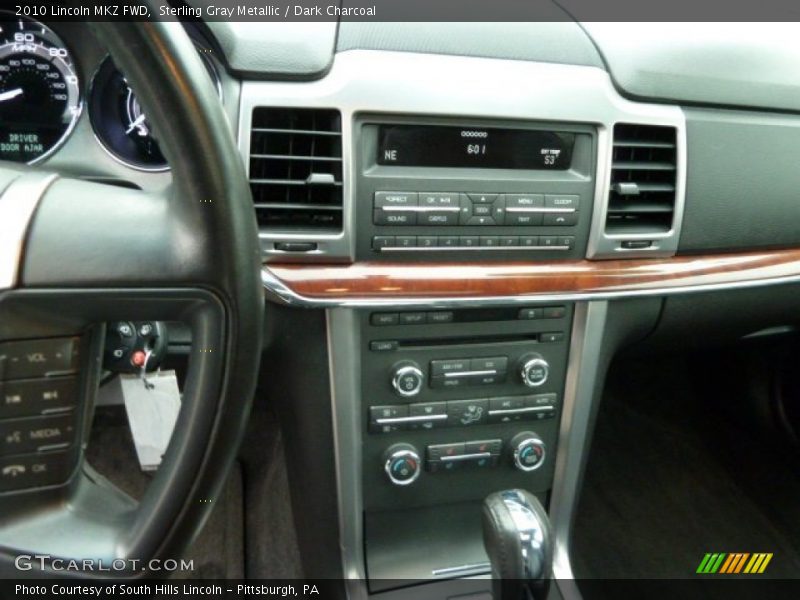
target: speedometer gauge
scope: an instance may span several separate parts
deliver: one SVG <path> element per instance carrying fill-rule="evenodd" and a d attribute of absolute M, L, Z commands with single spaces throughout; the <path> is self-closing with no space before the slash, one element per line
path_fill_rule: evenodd
<path fill-rule="evenodd" d="M 37 21 L 17 18 L 7 11 L 0 11 L 0 159 L 28 163 L 39 161 L 54 151 L 66 138 L 76 123 L 81 110 L 80 88 L 77 75 L 69 52 L 59 37 L 47 27 Z"/>

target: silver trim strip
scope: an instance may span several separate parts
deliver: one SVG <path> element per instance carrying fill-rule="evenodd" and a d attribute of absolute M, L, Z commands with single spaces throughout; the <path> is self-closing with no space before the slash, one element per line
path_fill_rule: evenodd
<path fill-rule="evenodd" d="M 553 576 L 564 598 L 581 598 L 574 576 L 570 560 L 571 532 L 587 449 L 588 438 L 591 432 L 591 416 L 593 412 L 594 390 L 598 376 L 602 376 L 598 371 L 608 308 L 607 302 L 576 303 L 573 323 L 560 428 L 555 462 L 554 477 L 550 507 L 550 516 L 554 537 Z"/>
<path fill-rule="evenodd" d="M 511 251 L 522 250 L 526 251 L 549 250 L 570 250 L 570 246 L 499 246 L 469 246 L 465 247 L 453 246 L 438 246 L 422 247 L 418 246 L 412 247 L 385 247 L 380 249 L 381 252 L 398 252 L 431 251 L 471 251 L 476 250 L 487 251 Z M 502 236 L 496 236 L 492 234 L 492 237 L 504 237 Z"/>
<path fill-rule="evenodd" d="M 435 577 L 450 578 L 463 577 L 487 574 L 491 573 L 491 566 L 489 562 L 484 562 L 480 563 L 477 563 L 452 567 L 433 569 L 431 573 Z"/>
<path fill-rule="evenodd" d="M 508 213 L 573 213 L 577 212 L 576 209 L 568 208 L 555 208 L 533 207 L 506 207 L 505 210 Z"/>
<path fill-rule="evenodd" d="M 433 206 L 400 206 L 392 205 L 394 206 L 375 207 L 376 210 L 382 210 L 388 212 L 460 212 L 461 208 L 457 206 L 443 206 L 439 207 Z"/>
<path fill-rule="evenodd" d="M 363 528 L 361 432 L 361 408 L 359 379 L 361 371 L 361 358 L 358 314 L 353 310 L 328 310 L 326 315 L 331 404 L 335 450 L 336 477 L 339 517 L 340 545 L 343 573 L 346 584 L 348 598 L 352 600 L 366 600 L 369 594 L 366 585 L 365 560 L 363 544 Z"/>
<path fill-rule="evenodd" d="M 17 285 L 21 260 L 29 226 L 38 205 L 45 192 L 59 175 L 38 171 L 32 171 L 25 173 L 12 181 L 0 195 L 0 290 L 13 288 Z"/>
<path fill-rule="evenodd" d="M 425 421 L 444 420 L 448 418 L 448 414 L 436 414 L 434 415 L 424 415 L 405 417 L 383 418 L 379 418 L 374 421 L 374 423 L 379 425 L 390 424 L 397 424 L 417 422 Z"/>
<path fill-rule="evenodd" d="M 602 256 L 619 242 L 603 233 L 606 212 L 612 153 L 611 132 L 615 123 L 624 122 L 677 127 L 678 133 L 678 184 L 676 192 L 675 221 L 679 224 L 683 212 L 685 169 L 685 116 L 679 107 L 629 101 L 618 94 L 606 70 L 595 67 L 459 56 L 364 50 L 352 50 L 336 54 L 330 70 L 324 78 L 309 83 L 246 81 L 242 83 L 238 129 L 239 148 L 245 163 L 249 167 L 250 138 L 253 108 L 260 106 L 338 108 L 342 117 L 343 179 L 343 231 L 337 234 L 261 232 L 265 255 L 272 259 L 271 242 L 287 240 L 318 241 L 322 256 L 301 256 L 297 260 L 353 259 L 355 250 L 355 217 L 356 203 L 355 118 L 361 114 L 400 114 L 471 119 L 497 119 L 587 124 L 597 127 L 597 166 L 592 228 L 588 256 Z M 666 254 L 674 253 L 679 231 L 677 226 L 668 238 L 659 237 L 657 251 Z M 475 87 L 467 94 L 453 94 L 453 90 L 462 88 L 464 81 L 481 81 L 482 85 Z M 495 90 L 514 89 L 514 94 L 498 95 Z M 637 256 L 637 251 L 619 251 L 618 255 Z M 640 236 L 650 240 L 656 236 Z M 638 236 L 623 236 L 632 240 Z"/>
<path fill-rule="evenodd" d="M 559 302 L 609 300 L 641 297 L 668 296 L 681 294 L 746 289 L 785 284 L 800 283 L 800 273 L 782 276 L 766 277 L 762 279 L 708 284 L 699 284 L 670 287 L 660 287 L 613 291 L 528 294 L 509 296 L 475 297 L 407 297 L 385 298 L 355 297 L 331 298 L 309 298 L 296 293 L 277 278 L 267 269 L 262 269 L 262 281 L 268 293 L 267 298 L 280 304 L 312 308 L 316 307 L 325 308 L 339 307 L 362 308 L 382 308 L 391 307 L 440 309 L 513 305 L 527 305 Z"/>
<path fill-rule="evenodd" d="M 476 460 L 482 458 L 489 458 L 493 455 L 489 452 L 479 452 L 481 453 L 464 454 L 460 455 L 448 456 L 442 456 L 439 460 L 442 462 L 455 462 L 472 460 Z"/>
<path fill-rule="evenodd" d="M 490 410 L 488 413 L 489 416 L 506 415 L 520 414 L 531 413 L 555 410 L 555 406 L 540 406 L 536 407 L 526 407 L 514 409 L 504 409 Z"/>
<path fill-rule="evenodd" d="M 499 371 L 495 369 L 491 370 L 486 370 L 464 371 L 453 372 L 453 371 L 448 372 L 444 373 L 444 378 L 450 378 L 472 376 L 492 375 L 499 374 Z"/>

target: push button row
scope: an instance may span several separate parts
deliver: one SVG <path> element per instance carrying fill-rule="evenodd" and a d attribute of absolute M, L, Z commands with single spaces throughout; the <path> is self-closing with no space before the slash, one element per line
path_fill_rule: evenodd
<path fill-rule="evenodd" d="M 508 362 L 507 356 L 495 356 L 497 357 L 466 358 L 439 360 L 433 360 L 430 364 L 431 377 L 430 384 L 432 388 L 454 389 L 466 386 L 493 385 L 505 381 Z"/>
<path fill-rule="evenodd" d="M 378 252 L 417 251 L 421 249 L 437 251 L 480 249 L 515 250 L 569 250 L 575 247 L 575 236 L 557 236 L 551 235 L 535 236 L 494 235 L 480 236 L 475 235 L 461 236 L 441 236 L 431 235 L 409 236 L 394 236 L 381 235 L 372 237 L 372 249 Z"/>
<path fill-rule="evenodd" d="M 420 311 L 418 312 L 391 312 L 371 313 L 370 320 L 371 325 L 376 326 L 409 325 L 434 324 L 452 323 L 455 314 L 451 311 Z"/>
<path fill-rule="evenodd" d="M 373 222 L 377 225 L 437 225 L 441 226 L 472 225 L 484 226 L 495 225 L 518 226 L 574 226 L 577 222 L 577 213 L 580 202 L 579 195 L 561 194 L 519 193 L 515 194 L 438 192 L 379 192 L 374 193 L 374 209 Z"/>
<path fill-rule="evenodd" d="M 427 459 L 426 465 L 429 472 L 451 471 L 466 467 L 474 467 L 483 468 L 496 466 L 502 451 L 502 439 L 490 439 L 446 444 L 429 445 L 426 449 Z"/>
<path fill-rule="evenodd" d="M 533 395 L 430 402 L 401 405 L 372 406 L 369 410 L 369 430 L 373 433 L 387 433 L 411 430 L 426 430 L 444 427 L 459 427 L 490 423 L 501 423 L 550 418 L 555 417 L 558 398 L 555 393 Z"/>

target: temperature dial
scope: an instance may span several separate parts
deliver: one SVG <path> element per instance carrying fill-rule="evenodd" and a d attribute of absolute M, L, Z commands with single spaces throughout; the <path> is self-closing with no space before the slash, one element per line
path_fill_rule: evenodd
<path fill-rule="evenodd" d="M 515 467 L 522 471 L 528 472 L 536 470 L 544 463 L 545 457 L 545 444 L 535 432 L 523 432 L 513 438 L 510 445 L 513 453 L 513 459 Z"/>
<path fill-rule="evenodd" d="M 409 444 L 397 444 L 390 447 L 386 452 L 386 458 L 384 470 L 390 481 L 395 485 L 404 486 L 412 484 L 419 476 L 421 471 L 419 455 L 415 447 Z"/>

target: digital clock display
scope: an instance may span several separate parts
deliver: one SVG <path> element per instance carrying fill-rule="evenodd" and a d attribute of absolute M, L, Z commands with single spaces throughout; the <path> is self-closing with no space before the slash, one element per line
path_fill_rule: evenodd
<path fill-rule="evenodd" d="M 567 170 L 570 166 L 576 134 L 539 130 L 487 128 L 470 128 L 447 126 L 379 125 L 377 164 L 401 166 L 541 170 Z"/>

